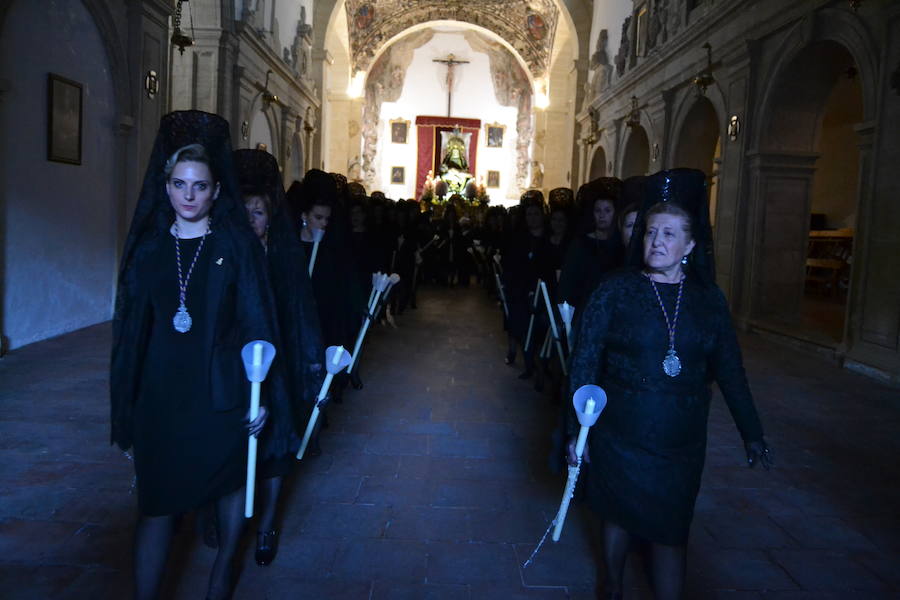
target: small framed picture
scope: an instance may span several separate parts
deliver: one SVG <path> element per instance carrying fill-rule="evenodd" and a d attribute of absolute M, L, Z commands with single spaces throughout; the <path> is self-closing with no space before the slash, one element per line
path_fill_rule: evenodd
<path fill-rule="evenodd" d="M 408 133 L 410 121 L 400 119 L 390 120 L 391 136 L 391 142 L 397 144 L 406 144 L 408 140 Z"/>
<path fill-rule="evenodd" d="M 405 167 L 401 166 L 392 166 L 391 169 L 391 185 L 401 185 L 405 184 Z"/>
<path fill-rule="evenodd" d="M 83 88 L 81 84 L 50 72 L 48 80 L 48 138 L 47 159 L 53 161 L 76 165 L 80 165 L 82 160 Z"/>
<path fill-rule="evenodd" d="M 486 129 L 487 147 L 492 148 L 501 148 L 503 145 L 503 140 L 505 132 L 505 126 L 500 124 L 487 124 Z"/>
<path fill-rule="evenodd" d="M 487 182 L 486 186 L 489 188 L 500 188 L 500 171 L 490 170 L 487 173 Z"/>

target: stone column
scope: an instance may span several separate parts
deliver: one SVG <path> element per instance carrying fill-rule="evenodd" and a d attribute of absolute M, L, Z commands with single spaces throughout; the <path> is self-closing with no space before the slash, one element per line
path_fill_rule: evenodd
<path fill-rule="evenodd" d="M 782 151 L 784 152 L 754 153 L 748 155 L 751 192 L 751 204 L 748 222 L 748 241 L 754 252 L 749 258 L 751 288 L 749 317 L 753 320 L 792 321 L 798 319 L 804 287 L 806 258 L 809 232 L 810 198 L 818 153 Z"/>

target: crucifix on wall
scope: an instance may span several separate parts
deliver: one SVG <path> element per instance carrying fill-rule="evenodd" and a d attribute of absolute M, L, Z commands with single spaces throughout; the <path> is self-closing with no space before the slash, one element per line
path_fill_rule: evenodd
<path fill-rule="evenodd" d="M 445 59 L 433 59 L 433 62 L 444 64 L 447 68 L 447 72 L 446 81 L 448 94 L 447 117 L 451 117 L 452 97 L 454 67 L 458 65 L 467 64 L 471 61 L 461 60 L 457 60 L 455 56 L 451 53 Z"/>

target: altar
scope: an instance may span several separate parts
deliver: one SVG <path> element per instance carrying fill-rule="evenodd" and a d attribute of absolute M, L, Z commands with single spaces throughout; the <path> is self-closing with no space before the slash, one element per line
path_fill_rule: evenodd
<path fill-rule="evenodd" d="M 482 123 L 479 119 L 427 116 L 418 116 L 415 122 L 417 129 L 417 161 L 415 187 L 417 199 L 421 195 L 430 171 L 434 176 L 435 181 L 443 175 L 448 182 L 459 180 L 458 186 L 465 187 L 467 177 L 475 178 L 477 162 L 478 138 Z"/>

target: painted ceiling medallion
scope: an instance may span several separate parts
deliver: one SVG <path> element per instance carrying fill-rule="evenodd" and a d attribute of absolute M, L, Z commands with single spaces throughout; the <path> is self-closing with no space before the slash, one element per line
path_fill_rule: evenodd
<path fill-rule="evenodd" d="M 536 13 L 530 13 L 526 19 L 526 26 L 531 38 L 537 41 L 541 41 L 546 35 L 546 27 L 542 16 Z"/>
<path fill-rule="evenodd" d="M 363 4 L 356 10 L 355 19 L 356 28 L 360 30 L 365 30 L 371 25 L 375 15 L 375 8 L 370 4 Z"/>
<path fill-rule="evenodd" d="M 554 0 L 346 0 L 346 6 L 351 53 L 351 64 L 353 71 L 367 71 L 384 44 L 411 27 L 432 21 L 457 21 L 477 25 L 494 33 L 507 42 L 528 66 L 533 78 L 537 79 L 547 74 L 559 16 L 559 8 Z"/>

